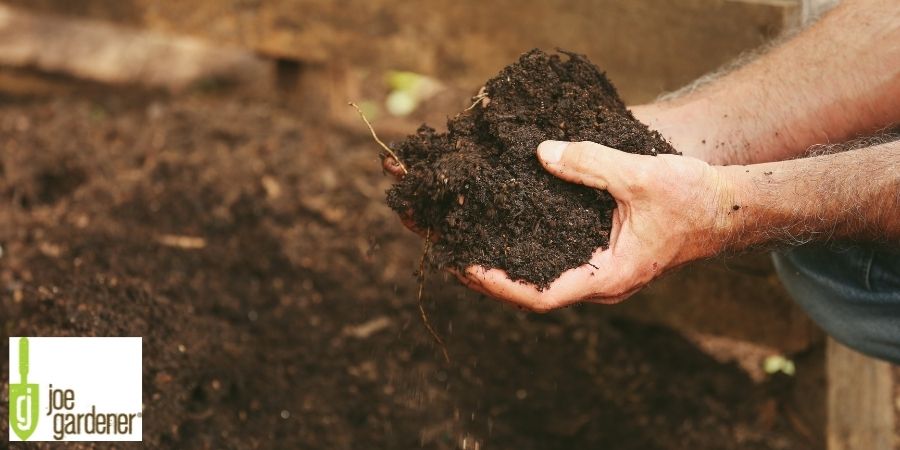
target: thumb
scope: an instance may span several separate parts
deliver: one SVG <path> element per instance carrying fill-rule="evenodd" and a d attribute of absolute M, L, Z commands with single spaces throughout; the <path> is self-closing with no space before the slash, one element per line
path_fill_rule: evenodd
<path fill-rule="evenodd" d="M 538 158 L 546 170 L 556 176 L 567 181 L 609 191 L 614 197 L 621 198 L 627 195 L 627 180 L 628 174 L 637 163 L 634 159 L 639 157 L 592 142 L 583 142 L 545 141 L 538 146 L 537 152 Z"/>

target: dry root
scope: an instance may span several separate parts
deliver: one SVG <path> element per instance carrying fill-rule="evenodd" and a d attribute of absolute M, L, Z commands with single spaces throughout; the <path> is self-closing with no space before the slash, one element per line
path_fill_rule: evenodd
<path fill-rule="evenodd" d="M 430 245 L 431 230 L 429 229 L 426 233 L 424 248 L 418 271 L 418 285 L 417 302 L 419 311 L 424 325 L 434 340 L 440 347 L 445 360 L 450 364 L 450 359 L 448 351 L 444 342 L 431 325 L 424 307 L 423 298 L 426 275 L 425 264 Z M 355 108 L 370 131 L 375 141 L 385 150 L 386 154 L 393 158 L 397 163 L 404 174 L 408 173 L 406 168 L 394 151 L 387 146 L 384 142 L 379 139 L 373 127 L 358 105 L 352 102 L 348 102 L 349 105 Z"/>
<path fill-rule="evenodd" d="M 418 275 L 419 281 L 417 298 L 417 302 L 421 317 L 424 325 L 435 341 L 440 347 L 443 355 L 447 363 L 451 362 L 446 345 L 442 339 L 437 333 L 431 325 L 424 307 L 423 297 L 426 275 L 426 271 L 425 264 L 431 241 L 431 229 L 426 232 L 423 254 L 419 264 Z"/>
<path fill-rule="evenodd" d="M 349 105 L 355 108 L 361 118 L 365 123 L 375 141 L 384 149 L 386 153 L 396 161 L 405 176 L 408 172 L 405 166 L 400 160 L 393 150 L 384 143 L 377 135 L 373 127 L 358 105 L 353 102 L 348 102 Z"/>
<path fill-rule="evenodd" d="M 489 98 L 485 87 L 481 87 L 478 93 L 474 98 L 472 96 L 473 104 L 468 107 L 465 111 L 469 111 L 475 107 L 480 103 L 483 108 L 487 106 L 490 102 L 490 98 Z"/>

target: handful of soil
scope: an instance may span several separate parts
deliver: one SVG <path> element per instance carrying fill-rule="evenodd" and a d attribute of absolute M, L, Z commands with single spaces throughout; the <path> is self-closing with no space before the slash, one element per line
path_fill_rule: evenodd
<path fill-rule="evenodd" d="M 448 121 L 448 133 L 439 133 L 425 125 L 393 148 L 409 172 L 387 192 L 388 205 L 399 214 L 410 214 L 417 227 L 430 230 L 437 239 L 433 246 L 433 259 L 439 266 L 462 270 L 472 265 L 504 269 L 511 279 L 530 282 L 544 289 L 565 271 L 587 263 L 595 249 L 608 246 L 614 200 L 607 192 L 562 181 L 544 170 L 536 156 L 536 148 L 543 140 L 592 141 L 627 152 L 650 155 L 661 153 L 678 154 L 657 132 L 651 131 L 628 111 L 605 74 L 581 55 L 563 52 L 568 58 L 546 54 L 535 48 L 486 83 L 474 106 Z"/>

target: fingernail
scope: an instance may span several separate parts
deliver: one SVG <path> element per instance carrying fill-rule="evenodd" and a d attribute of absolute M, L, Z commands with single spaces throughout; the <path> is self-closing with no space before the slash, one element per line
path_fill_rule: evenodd
<path fill-rule="evenodd" d="M 562 154 L 570 142 L 549 140 L 543 142 L 539 145 L 537 150 L 539 158 L 548 163 L 552 164 L 560 161 Z"/>

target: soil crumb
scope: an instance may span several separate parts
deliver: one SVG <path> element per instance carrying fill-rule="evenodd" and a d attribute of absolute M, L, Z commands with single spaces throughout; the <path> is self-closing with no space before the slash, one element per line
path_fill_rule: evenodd
<path fill-rule="evenodd" d="M 608 246 L 615 201 L 608 193 L 562 181 L 544 170 L 535 155 L 536 146 L 544 140 L 591 141 L 631 153 L 653 155 L 661 153 L 678 154 L 657 132 L 650 130 L 629 112 L 606 76 L 583 55 L 561 51 L 566 56 L 551 55 L 534 48 L 486 83 L 474 106 L 447 121 L 448 133 L 439 133 L 426 125 L 394 147 L 409 173 L 388 191 L 388 204 L 400 214 L 410 214 L 418 228 L 433 230 L 438 237 L 433 248 L 434 262 L 439 266 L 461 270 L 472 265 L 504 269 L 511 279 L 530 282 L 543 289 L 565 271 L 587 263 L 595 249 Z"/>

